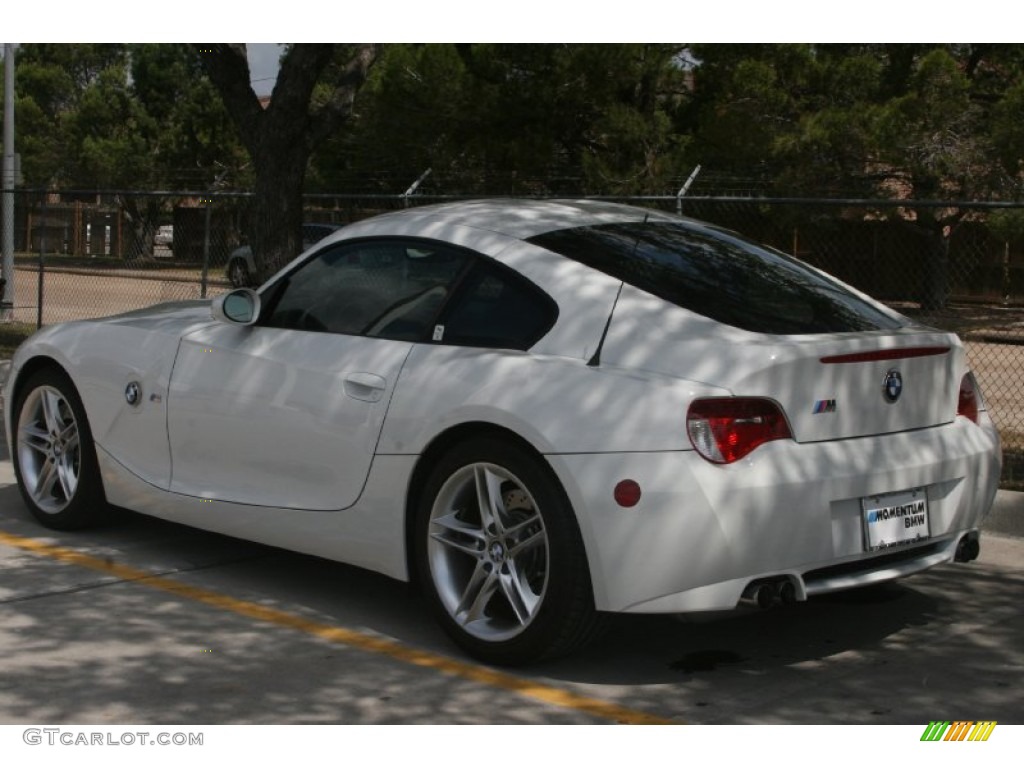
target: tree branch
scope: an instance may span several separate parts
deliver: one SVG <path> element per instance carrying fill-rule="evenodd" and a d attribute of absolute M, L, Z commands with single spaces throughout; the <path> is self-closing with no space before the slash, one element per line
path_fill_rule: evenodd
<path fill-rule="evenodd" d="M 259 124 L 263 117 L 263 112 L 258 99 L 250 84 L 250 75 L 245 44 L 192 44 L 199 53 L 203 67 L 220 94 L 228 113 L 233 118 L 243 143 L 252 155 L 259 138 Z"/>
<path fill-rule="evenodd" d="M 356 95 L 367 78 L 371 68 L 381 54 L 384 47 L 380 44 L 363 44 L 358 46 L 355 54 L 346 66 L 329 100 L 312 116 L 309 136 L 310 146 L 315 147 L 340 127 L 350 116 Z"/>
<path fill-rule="evenodd" d="M 312 93 L 319 79 L 329 64 L 335 52 L 336 44 L 293 44 L 288 49 L 282 60 L 267 111 L 268 119 L 274 123 L 277 130 L 287 131 L 298 137 L 304 136 L 308 122 Z"/>

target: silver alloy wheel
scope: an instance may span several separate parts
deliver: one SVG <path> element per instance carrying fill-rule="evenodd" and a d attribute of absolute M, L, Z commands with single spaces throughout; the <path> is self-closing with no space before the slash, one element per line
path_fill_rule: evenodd
<path fill-rule="evenodd" d="M 60 390 L 44 384 L 28 394 L 20 411 L 17 428 L 17 451 L 24 487 L 40 510 L 53 515 L 63 511 L 73 499 L 79 482 L 81 467 L 81 447 L 79 429 L 71 405 Z"/>
<path fill-rule="evenodd" d="M 492 463 L 475 463 L 459 468 L 441 487 L 430 514 L 427 554 L 432 580 L 441 602 L 458 626 L 472 636 L 488 642 L 498 642 L 515 638 L 527 628 L 540 611 L 547 587 L 549 568 L 548 536 L 540 510 L 526 486 L 507 470 Z"/>

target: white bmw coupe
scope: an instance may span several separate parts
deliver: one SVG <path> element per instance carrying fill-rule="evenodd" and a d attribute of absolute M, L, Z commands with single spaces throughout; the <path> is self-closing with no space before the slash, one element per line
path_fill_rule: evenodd
<path fill-rule="evenodd" d="M 164 305 L 119 316 L 43 328 L 17 350 L 5 393 L 7 434 L 23 499 L 42 525 L 67 530 L 97 522 L 108 503 L 193 526 L 365 567 L 420 586 L 445 630 L 465 650 L 488 662 L 512 664 L 568 652 L 590 637 L 606 612 L 671 613 L 732 609 L 744 600 L 767 605 L 887 580 L 979 554 L 978 528 L 993 502 L 1000 471 L 1000 442 L 956 336 L 921 326 L 804 263 L 717 227 L 657 212 L 603 203 L 490 200 L 411 209 L 349 225 L 319 243 L 255 291 L 241 288 L 212 300 Z"/>

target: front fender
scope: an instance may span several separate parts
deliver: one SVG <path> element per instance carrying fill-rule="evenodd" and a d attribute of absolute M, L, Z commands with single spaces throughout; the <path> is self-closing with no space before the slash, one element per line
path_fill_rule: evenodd
<path fill-rule="evenodd" d="M 6 389 L 5 429 L 11 445 L 14 399 L 26 377 L 43 365 L 56 365 L 63 369 L 76 388 L 84 406 L 95 443 L 140 477 L 158 487 L 168 488 L 170 479 L 170 459 L 166 430 L 166 395 L 180 337 L 189 330 L 212 323 L 208 302 L 189 302 L 160 306 L 106 319 L 81 321 L 51 326 L 40 330 L 21 345 L 15 355 Z M 125 394 L 127 386 L 133 382 L 139 385 L 140 396 L 134 405 L 128 403 Z"/>

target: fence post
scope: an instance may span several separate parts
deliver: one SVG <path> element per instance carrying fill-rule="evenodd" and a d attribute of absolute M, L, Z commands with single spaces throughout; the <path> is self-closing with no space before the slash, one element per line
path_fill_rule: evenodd
<path fill-rule="evenodd" d="M 15 84 L 14 44 L 6 43 L 4 47 L 4 88 L 5 92 L 3 111 L 4 120 L 3 137 L 2 178 L 0 182 L 3 192 L 0 202 L 0 215 L 2 215 L 2 268 L 4 283 L 0 300 L 0 314 L 4 320 L 14 320 L 14 306 L 16 302 L 14 264 L 14 192 L 16 179 L 15 162 L 14 100 Z"/>
<path fill-rule="evenodd" d="M 403 207 L 408 208 L 410 196 L 414 195 L 421 184 L 432 172 L 432 167 L 423 172 L 401 196 L 403 199 Z"/>
<path fill-rule="evenodd" d="M 1008 306 L 1010 302 L 1010 241 L 1007 239 L 1003 244 L 1003 307 Z"/>
<path fill-rule="evenodd" d="M 40 218 L 42 223 L 38 261 L 37 296 L 37 330 L 43 326 L 44 277 L 45 263 L 44 256 L 45 252 L 47 220 L 46 215 L 48 190 L 44 189 L 42 203 L 42 214 Z"/>
<path fill-rule="evenodd" d="M 702 168 L 699 163 L 693 170 L 682 186 L 676 194 L 677 212 L 678 216 L 682 217 L 682 199 L 686 194 Z"/>
<path fill-rule="evenodd" d="M 201 293 L 200 298 L 206 299 L 207 294 L 208 272 L 209 265 L 210 235 L 212 198 L 207 201 L 205 210 L 204 231 L 203 262 L 201 277 Z"/>

